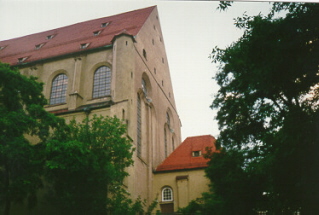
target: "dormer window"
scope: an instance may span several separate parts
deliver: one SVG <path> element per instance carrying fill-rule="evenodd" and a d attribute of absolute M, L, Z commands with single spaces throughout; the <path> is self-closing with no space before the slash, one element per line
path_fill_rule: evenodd
<path fill-rule="evenodd" d="M 40 43 L 42 44 L 35 45 L 35 48 L 36 50 L 41 48 L 45 43 Z"/>
<path fill-rule="evenodd" d="M 18 58 L 18 63 L 22 63 L 29 57 L 20 57 L 22 58 Z"/>
<path fill-rule="evenodd" d="M 49 35 L 45 38 L 48 40 L 52 39 L 55 35 L 51 34 L 53 35 Z"/>
<path fill-rule="evenodd" d="M 192 157 L 197 157 L 201 156 L 201 151 L 193 151 L 192 153 Z"/>
<path fill-rule="evenodd" d="M 5 48 L 7 47 L 5 46 L 0 46 L 0 51 L 4 49 Z"/>
<path fill-rule="evenodd" d="M 98 36 L 101 32 L 102 31 L 94 31 L 93 34 L 94 36 Z"/>
<path fill-rule="evenodd" d="M 101 23 L 101 27 L 105 27 L 109 25 L 109 22 L 104 22 L 106 23 Z"/>
<path fill-rule="evenodd" d="M 87 48 L 88 47 L 90 43 L 82 43 L 84 44 L 80 44 L 80 48 L 83 49 Z"/>

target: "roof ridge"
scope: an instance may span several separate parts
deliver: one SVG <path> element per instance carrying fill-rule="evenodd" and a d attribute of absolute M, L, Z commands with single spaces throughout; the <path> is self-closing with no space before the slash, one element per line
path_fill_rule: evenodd
<path fill-rule="evenodd" d="M 26 35 L 15 37 L 10 39 L 0 40 L 0 43 L 8 41 L 22 38 L 32 36 L 39 34 L 45 33 L 46 32 L 55 31 L 61 29 L 66 28 L 80 24 L 86 23 L 91 21 L 95 21 L 118 16 L 130 13 L 144 10 L 157 7 L 156 5 L 152 6 L 139 9 L 137 9 L 125 12 L 122 12 L 108 16 L 98 18 L 94 18 L 89 20 L 76 22 L 77 23 L 70 24 L 47 30 L 37 32 Z M 50 34 L 54 34 L 56 33 L 52 33 Z"/>
<path fill-rule="evenodd" d="M 192 136 L 186 137 L 185 141 L 187 138 L 193 138 L 206 137 L 213 137 L 214 138 L 212 135 L 208 134 L 206 135 L 202 135 Z"/>

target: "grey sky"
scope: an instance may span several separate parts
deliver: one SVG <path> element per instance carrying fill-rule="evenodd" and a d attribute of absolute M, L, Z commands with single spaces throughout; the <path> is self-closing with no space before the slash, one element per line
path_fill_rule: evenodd
<path fill-rule="evenodd" d="M 237 2 L 225 12 L 216 11 L 219 2 L 209 1 L 164 1 L 148 0 L 140 1 L 130 0 L 126 1 L 116 0 L 6 0 L 0 0 L 0 40 L 4 40 L 39 32 L 97 18 L 104 17 L 150 6 L 157 5 L 171 74 L 177 108 L 182 124 L 182 139 L 191 136 L 210 134 L 217 137 L 219 133 L 217 124 L 214 118 L 217 113 L 209 108 L 213 99 L 213 95 L 217 92 L 218 87 L 212 78 L 218 69 L 211 63 L 208 57 L 213 47 L 218 46 L 222 48 L 237 40 L 243 32 L 235 28 L 233 19 L 242 15 L 246 10 L 248 15 L 255 15 L 261 12 L 265 14 L 269 12 L 270 4 L 266 2 Z"/>

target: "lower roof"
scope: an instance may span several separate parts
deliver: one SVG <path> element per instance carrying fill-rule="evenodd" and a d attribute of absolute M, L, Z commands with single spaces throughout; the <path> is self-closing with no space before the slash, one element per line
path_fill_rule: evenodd
<path fill-rule="evenodd" d="M 156 172 L 176 171 L 196 169 L 200 168 L 204 168 L 208 166 L 207 163 L 210 159 L 206 159 L 203 155 L 207 152 L 207 148 L 214 152 L 216 149 L 215 144 L 216 140 L 213 136 L 209 135 L 205 135 L 201 136 L 196 136 L 187 138 L 180 144 L 178 148 L 174 150 L 172 154 L 171 154 L 157 167 Z"/>

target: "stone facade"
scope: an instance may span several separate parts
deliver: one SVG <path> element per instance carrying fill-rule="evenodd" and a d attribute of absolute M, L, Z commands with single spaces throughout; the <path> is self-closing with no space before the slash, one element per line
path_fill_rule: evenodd
<path fill-rule="evenodd" d="M 0 42 L 0 61 L 19 67 L 22 74 L 36 76 L 44 85 L 43 93 L 49 102 L 45 109 L 68 120 L 75 119 L 80 122 L 88 115 L 90 118 L 93 114 L 115 116 L 125 121 L 128 126 L 128 135 L 133 141 L 136 150 L 134 156 L 134 165 L 128 169 L 130 175 L 125 181 L 125 185 L 134 198 L 140 197 L 149 203 L 154 200 L 153 190 L 154 170 L 181 142 L 181 123 L 177 112 L 166 53 L 157 8 L 151 7 L 122 14 L 90 21 L 19 38 Z M 95 71 L 102 67 L 107 67 L 111 70 L 110 92 L 103 96 L 94 98 L 93 93 Z M 55 78 L 64 74 L 67 80 L 65 96 L 65 101 L 55 102 L 51 101 Z"/>
<path fill-rule="evenodd" d="M 133 144 L 136 149 L 133 156 L 134 165 L 128 168 L 129 176 L 124 180 L 124 184 L 133 199 L 140 197 L 146 200 L 148 204 L 157 199 L 159 203 L 155 211 L 174 213 L 178 208 L 187 206 L 190 201 L 200 197 L 203 192 L 208 191 L 209 182 L 203 173 L 208 161 L 202 156 L 208 146 L 215 151 L 215 138 L 209 135 L 187 138 L 181 145 L 181 123 L 177 112 L 166 53 L 157 9 L 156 6 L 80 23 L 48 31 L 0 42 L 0 61 L 18 67 L 22 74 L 29 76 L 36 76 L 40 82 L 44 83 L 43 95 L 48 99 L 46 110 L 64 118 L 68 121 L 75 119 L 80 122 L 86 117 L 92 117 L 93 115 L 116 116 L 128 124 L 128 136 L 133 140 Z M 43 214 L 53 210 L 41 205 L 32 214 Z M 24 214 L 22 207 L 16 207 L 12 209 L 12 214 Z"/>

